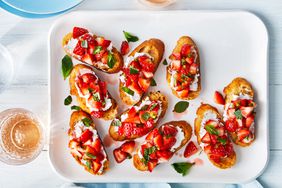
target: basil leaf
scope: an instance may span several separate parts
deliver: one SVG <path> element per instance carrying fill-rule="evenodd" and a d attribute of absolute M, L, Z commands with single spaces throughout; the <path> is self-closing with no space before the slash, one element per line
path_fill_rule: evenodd
<path fill-rule="evenodd" d="M 135 36 L 128 32 L 124 31 L 123 32 L 125 37 L 128 42 L 135 42 L 139 40 L 140 39 L 136 36 Z"/>
<path fill-rule="evenodd" d="M 140 72 L 138 70 L 132 67 L 130 67 L 130 74 L 138 74 Z"/>
<path fill-rule="evenodd" d="M 91 165 L 89 161 L 87 159 L 86 164 L 87 168 L 90 169 L 91 169 Z"/>
<path fill-rule="evenodd" d="M 97 54 L 101 52 L 102 51 L 102 47 L 100 46 L 96 46 L 93 52 L 93 54 Z"/>
<path fill-rule="evenodd" d="M 112 126 L 121 126 L 122 124 L 120 120 L 119 119 L 115 119 L 112 123 Z"/>
<path fill-rule="evenodd" d="M 175 104 L 173 112 L 181 113 L 185 111 L 189 106 L 189 102 L 185 101 L 179 101 L 179 102 Z"/>
<path fill-rule="evenodd" d="M 159 104 L 155 103 L 150 107 L 150 111 L 151 111 Z"/>
<path fill-rule="evenodd" d="M 74 105 L 72 107 L 71 105 L 71 110 L 75 110 L 80 111 L 82 109 L 78 106 Z"/>
<path fill-rule="evenodd" d="M 134 91 L 133 91 L 130 89 L 126 87 L 122 87 L 122 90 L 128 94 L 132 96 L 134 95 Z"/>
<path fill-rule="evenodd" d="M 234 114 L 236 117 L 236 119 L 242 119 L 243 115 L 242 117 L 241 109 L 240 111 L 239 109 L 235 111 Z"/>
<path fill-rule="evenodd" d="M 177 163 L 173 163 L 172 165 L 175 170 L 183 176 L 187 175 L 187 174 L 189 170 L 195 163 L 184 162 L 181 162 Z"/>
<path fill-rule="evenodd" d="M 217 139 L 221 144 L 225 145 L 227 141 L 225 141 L 227 140 L 219 137 Z"/>
<path fill-rule="evenodd" d="M 88 88 L 89 93 L 92 93 L 94 90 L 92 88 Z"/>
<path fill-rule="evenodd" d="M 64 99 L 64 105 L 68 105 L 71 104 L 72 100 L 72 97 L 70 95 Z"/>
<path fill-rule="evenodd" d="M 155 78 L 152 78 L 150 84 L 150 86 L 157 86 L 157 84 L 155 80 L 153 79 Z"/>
<path fill-rule="evenodd" d="M 157 150 L 157 147 L 155 146 L 151 146 L 153 147 L 145 148 L 144 152 L 144 156 L 143 156 L 145 160 L 144 163 L 145 161 L 145 165 L 149 160 L 149 156 Z"/>
<path fill-rule="evenodd" d="M 85 155 L 92 159 L 96 159 L 96 156 L 90 153 L 86 152 L 85 154 L 87 154 Z"/>
<path fill-rule="evenodd" d="M 164 65 L 168 65 L 168 63 L 166 59 L 164 59 L 163 64 Z"/>
<path fill-rule="evenodd" d="M 206 125 L 205 126 L 206 131 L 213 135 L 219 135 L 218 130 L 217 132 L 216 127 L 215 129 L 213 125 L 208 125 L 210 124 Z"/>
<path fill-rule="evenodd" d="M 65 80 L 70 74 L 73 68 L 73 63 L 71 57 L 67 55 L 65 55 L 62 60 L 62 72 L 64 79 Z"/>
<path fill-rule="evenodd" d="M 114 57 L 112 53 L 110 53 L 109 52 L 108 57 L 107 66 L 108 64 L 109 68 L 113 68 L 115 64 L 115 62 L 116 62 Z"/>
<path fill-rule="evenodd" d="M 88 48 L 88 44 L 87 40 L 83 40 L 81 43 L 81 47 L 84 48 Z"/>
<path fill-rule="evenodd" d="M 86 127 L 88 127 L 94 122 L 92 120 L 86 117 L 81 120 Z"/>
<path fill-rule="evenodd" d="M 148 112 L 144 112 L 146 113 L 143 113 L 141 117 L 142 117 L 142 119 L 146 121 L 150 118 L 150 114 Z"/>
<path fill-rule="evenodd" d="M 100 94 L 98 93 L 94 93 L 93 96 L 93 100 L 95 101 L 99 101 L 100 99 Z"/>

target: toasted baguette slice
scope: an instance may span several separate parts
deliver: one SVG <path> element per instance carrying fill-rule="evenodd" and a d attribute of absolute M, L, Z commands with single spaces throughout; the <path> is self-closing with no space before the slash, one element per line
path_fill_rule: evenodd
<path fill-rule="evenodd" d="M 99 79 L 91 67 L 82 64 L 79 64 L 75 65 L 71 73 L 69 78 L 70 90 L 70 94 L 76 96 L 78 103 L 82 110 L 90 114 L 92 113 L 91 109 L 87 106 L 86 101 L 86 99 L 80 96 L 78 90 L 78 89 L 76 86 L 76 81 L 77 77 L 80 73 L 80 70 L 88 70 L 91 72 Z M 117 113 L 117 105 L 116 101 L 112 98 L 109 92 L 107 92 L 108 97 L 111 101 L 112 104 L 110 108 L 105 111 L 103 111 L 103 113 L 101 117 L 102 118 L 106 120 L 109 120 L 114 119 Z M 94 117 L 96 117 L 95 115 Z"/>
<path fill-rule="evenodd" d="M 136 154 L 133 157 L 133 163 L 136 169 L 140 170 L 141 171 L 149 171 L 151 172 L 155 166 L 156 166 L 161 162 L 158 160 L 163 160 L 167 161 L 172 157 L 174 153 L 181 149 L 190 139 L 192 134 L 192 129 L 190 125 L 185 121 L 172 121 L 164 124 L 161 127 L 157 128 L 150 132 L 146 138 L 146 140 L 138 150 Z M 145 160 L 144 156 L 142 156 L 141 149 L 142 146 L 149 147 L 156 147 L 154 153 L 153 151 L 151 155 L 156 155 L 158 159 L 154 160 L 151 160 L 151 158 L 148 162 L 144 162 Z M 182 138 L 180 145 L 176 146 L 169 147 L 169 139 L 170 140 L 179 139 L 179 137 Z M 163 128 L 166 126 L 171 127 L 176 128 L 173 130 L 177 130 L 176 134 L 174 135 L 168 135 L 167 131 L 168 129 Z M 159 143 L 155 141 L 161 136 L 158 135 L 161 131 L 163 139 L 160 146 L 157 144 Z M 178 132 L 181 131 L 182 133 Z M 179 135 L 182 134 L 181 136 Z"/>
<path fill-rule="evenodd" d="M 121 114 L 113 120 L 110 126 L 109 131 L 110 136 L 116 141 L 131 140 L 144 136 L 154 128 L 156 127 L 159 121 L 165 114 L 168 107 L 168 98 L 159 92 L 150 92 L 148 96 L 143 97 L 143 99 L 135 105 L 130 108 Z M 138 110 L 135 114 L 131 111 L 135 109 L 141 108 L 141 104 L 144 108 L 144 103 L 147 103 L 144 101 L 150 101 L 153 103 L 158 104 L 157 109 L 160 105 L 161 106 L 159 115 L 156 116 L 156 118 L 153 123 L 148 125 L 150 126 L 145 129 L 144 130 L 145 123 L 141 121 L 142 116 L 137 114 L 140 112 Z M 135 131 L 134 131 L 136 134 L 129 132 L 125 132 L 130 130 L 131 129 L 126 129 L 126 131 L 118 131 L 122 129 L 122 125 L 124 122 L 128 122 L 132 121 L 128 118 L 130 118 L 139 125 L 136 128 L 136 124 L 135 124 L 130 127 L 135 127 Z M 125 118 L 127 116 L 126 120 L 121 120 L 121 118 L 125 116 Z M 153 112 L 156 108 L 153 109 L 148 111 Z M 136 117 L 138 119 L 133 119 Z M 129 115 L 132 114 L 134 115 Z"/>
<path fill-rule="evenodd" d="M 90 115 L 82 111 L 76 111 L 71 114 L 68 135 L 69 133 L 69 147 L 71 150 L 71 154 L 80 165 L 84 166 L 85 170 L 95 175 L 101 175 L 105 173 L 109 168 L 109 162 L 108 157 L 106 151 L 103 146 L 100 138 L 95 127 L 95 125 L 91 119 Z M 86 127 L 84 122 L 86 118 L 88 123 Z M 86 134 L 90 132 L 90 134 Z"/>
<path fill-rule="evenodd" d="M 224 128 L 224 124 L 222 122 L 222 117 L 219 113 L 217 109 L 212 106 L 208 104 L 202 104 L 198 109 L 196 113 L 197 116 L 194 122 L 194 130 L 195 134 L 197 137 L 198 144 L 200 145 L 207 155 L 212 164 L 219 168 L 224 169 L 232 167 L 236 162 L 236 154 Z M 208 134 L 214 136 L 215 136 L 216 142 L 217 143 L 212 143 L 210 140 L 210 143 L 205 142 L 207 143 L 202 142 L 204 137 L 206 136 L 200 136 L 201 129 L 204 129 L 205 124 L 203 127 L 202 125 L 203 119 L 207 122 L 210 120 L 217 121 L 217 126 L 222 129 L 224 130 L 222 136 L 224 136 L 220 138 L 227 137 L 223 139 L 225 140 L 225 144 L 222 144 L 216 135 Z M 219 147 L 223 147 L 225 152 L 226 151 L 228 146 L 230 151 L 226 156 L 220 158 L 216 160 L 214 159 L 215 153 L 212 153 L 212 151 L 211 147 L 214 148 Z M 210 116 L 211 116 L 212 113 L 214 118 L 215 119 L 211 118 L 212 119 L 206 118 Z M 222 134 L 222 133 L 219 132 L 219 129 L 215 129 L 218 133 Z M 209 116 L 204 115 L 207 113 L 211 113 L 210 114 Z M 207 131 L 205 135 L 208 133 Z"/>
<path fill-rule="evenodd" d="M 183 37 L 180 37 L 172 53 L 169 57 L 171 61 L 167 69 L 166 77 L 168 84 L 169 85 L 171 89 L 173 94 L 177 97 L 184 100 L 191 100 L 196 98 L 199 96 L 201 89 L 201 83 L 200 64 L 200 60 L 199 51 L 196 44 L 195 43 L 190 37 L 186 36 L 181 36 Z M 182 65 L 181 59 L 186 60 L 187 59 L 186 55 L 185 55 L 181 52 L 182 50 L 183 45 L 187 45 L 191 46 L 191 51 L 193 52 L 188 53 L 195 59 L 192 59 L 193 63 L 191 64 L 186 61 L 185 62 L 185 67 L 186 67 L 190 66 L 189 70 L 187 74 L 191 75 L 194 76 L 193 79 L 189 85 L 186 85 L 182 87 L 180 84 L 180 86 L 173 87 L 174 81 L 174 79 L 177 79 L 177 82 L 183 83 L 183 84 L 188 81 L 185 80 L 190 79 L 188 76 L 183 76 L 184 74 L 179 70 L 183 69 L 184 65 Z M 178 77 L 177 78 L 173 78 L 172 72 L 175 72 L 174 76 Z M 178 91 L 177 88 L 181 87 L 182 90 Z M 193 66 L 194 70 L 192 70 L 191 66 L 192 68 Z M 195 74 L 191 74 L 191 72 L 193 73 Z M 178 75 L 180 76 L 175 76 Z"/>
<path fill-rule="evenodd" d="M 73 53 L 73 51 L 74 49 L 68 47 L 68 43 L 73 39 L 73 33 L 71 32 L 64 36 L 62 42 L 62 46 L 64 50 L 69 56 L 73 57 L 78 60 L 84 63 L 92 66 L 96 68 L 97 69 L 110 74 L 119 72 L 122 69 L 123 65 L 123 58 L 119 51 L 114 47 L 113 46 L 111 50 L 108 51 L 111 52 L 113 54 L 114 62 L 115 62 L 113 67 L 111 68 L 106 65 L 107 66 L 100 66 L 98 65 L 96 60 L 93 60 L 96 58 L 93 58 L 94 54 L 83 56 L 78 55 Z M 95 46 L 92 47 L 94 49 L 90 49 L 91 47 L 89 44 L 87 50 L 87 51 L 91 51 L 95 50 Z M 96 40 L 97 40 L 97 36 L 92 34 L 90 35 Z M 79 37 L 78 39 L 79 41 L 81 37 Z M 101 38 L 105 39 L 102 37 L 101 37 Z M 75 48 L 75 46 L 72 47 Z"/>
<path fill-rule="evenodd" d="M 232 118 L 228 115 L 228 109 L 231 102 L 235 100 L 234 96 L 244 96 L 244 98 L 248 98 L 249 104 L 247 104 L 247 108 L 252 107 L 254 108 L 248 117 L 244 117 L 244 115 L 242 120 L 235 120 L 238 121 L 244 125 L 238 127 L 243 127 L 240 132 L 239 128 L 237 130 L 233 132 L 229 131 L 228 132 L 232 139 L 235 144 L 245 147 L 251 145 L 255 139 L 255 128 L 254 124 L 255 110 L 256 105 L 253 100 L 254 96 L 254 91 L 251 85 L 246 79 L 238 77 L 234 79 L 231 83 L 224 88 L 225 100 L 225 110 L 224 115 L 225 113 L 224 121 L 225 121 L 227 125 Z M 247 142 L 244 142 L 245 139 L 239 140 L 241 139 L 243 134 L 246 134 L 249 130 L 250 134 L 248 137 Z M 241 107 L 240 106 L 240 110 L 243 115 L 243 111 Z M 234 108 L 238 110 L 236 107 Z"/>
<path fill-rule="evenodd" d="M 136 53 L 142 53 L 147 54 L 154 59 L 151 60 L 154 65 L 154 69 L 152 73 L 154 74 L 157 69 L 159 64 L 161 61 L 163 57 L 165 47 L 163 42 L 161 40 L 153 38 L 145 41 L 142 43 L 130 53 L 128 58 L 130 58 L 134 57 Z M 128 105 L 133 105 L 140 101 L 140 100 L 145 92 L 139 84 L 139 82 L 135 82 L 133 83 L 137 85 L 137 88 L 132 85 L 133 86 L 128 86 L 134 93 L 135 97 L 136 95 L 137 97 L 133 99 L 133 97 L 127 93 L 122 89 L 125 85 L 120 79 L 119 89 L 120 95 L 120 96 L 123 102 L 127 104 Z M 146 83 L 150 85 L 150 82 L 151 78 L 148 78 Z M 121 72 L 121 77 L 123 76 L 124 72 Z M 140 77 L 142 71 L 140 71 L 139 76 Z M 127 68 L 127 65 L 125 65 L 125 68 Z M 132 62 L 127 62 L 130 63 Z"/>

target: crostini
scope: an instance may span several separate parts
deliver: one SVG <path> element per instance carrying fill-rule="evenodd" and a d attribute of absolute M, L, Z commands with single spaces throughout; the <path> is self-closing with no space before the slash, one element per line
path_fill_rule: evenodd
<path fill-rule="evenodd" d="M 182 36 L 177 42 L 176 46 L 173 51 L 169 58 L 170 58 L 170 63 L 167 67 L 166 77 L 168 84 L 171 89 L 173 94 L 178 98 L 186 100 L 190 100 L 194 99 L 199 96 L 201 89 L 200 65 L 200 60 L 199 51 L 195 43 L 190 37 L 186 36 Z"/>
<path fill-rule="evenodd" d="M 64 36 L 62 43 L 63 48 L 67 54 L 82 62 L 92 66 L 104 72 L 109 73 L 116 73 L 120 71 L 123 66 L 123 59 L 120 53 L 114 46 L 113 48 L 112 41 L 108 40 L 101 36 L 97 36 L 93 34 L 86 29 L 78 27 L 73 27 L 73 31 Z"/>
<path fill-rule="evenodd" d="M 74 66 L 69 78 L 70 90 L 70 94 L 76 96 L 78 103 L 82 110 L 92 115 L 93 117 L 108 120 L 114 119 L 117 113 L 117 104 L 115 100 L 111 96 L 107 90 L 106 82 L 101 81 L 97 76 L 91 67 L 82 64 L 78 64 Z"/>
<path fill-rule="evenodd" d="M 160 127 L 156 128 L 147 135 L 144 143 L 142 144 L 133 158 L 133 161 L 135 168 L 141 171 L 148 171 L 152 172 L 153 169 L 160 163 L 166 162 L 170 160 L 170 158 L 190 140 L 192 133 L 192 129 L 190 125 L 185 121 L 172 121 L 167 123 L 166 123 Z"/>
<path fill-rule="evenodd" d="M 128 105 L 133 105 L 140 101 L 143 95 L 148 89 L 150 85 L 152 79 L 157 68 L 163 57 L 164 49 L 164 44 L 161 40 L 157 39 L 152 39 L 142 42 L 137 48 L 132 51 L 125 62 L 125 66 L 122 71 L 120 78 L 119 90 L 122 101 Z"/>
<path fill-rule="evenodd" d="M 168 107 L 168 98 L 159 92 L 152 92 L 147 96 L 145 97 L 139 102 L 135 105 L 131 107 L 113 120 L 110 126 L 109 131 L 110 136 L 116 141 L 131 140 L 141 137 L 145 135 L 157 126 L 158 121 L 164 116 Z"/>
<path fill-rule="evenodd" d="M 224 126 L 222 118 L 217 109 L 207 104 L 202 104 L 198 109 L 196 113 L 197 116 L 194 123 L 194 128 L 195 134 L 197 138 L 198 143 L 207 155 L 212 164 L 219 168 L 224 169 L 232 167 L 236 162 L 236 154 L 233 148 L 232 142 L 229 138 Z"/>
<path fill-rule="evenodd" d="M 234 143 L 241 146 L 248 146 L 254 141 L 255 137 L 255 128 L 254 124 L 255 114 L 256 103 L 254 101 L 254 92 L 252 87 L 250 83 L 246 79 L 242 78 L 235 78 L 229 85 L 224 88 L 225 99 L 224 116 L 225 125 L 226 129 L 230 135 Z"/>
<path fill-rule="evenodd" d="M 71 115 L 68 134 L 69 136 L 69 147 L 72 155 L 75 159 L 80 165 L 84 166 L 85 170 L 95 175 L 101 175 L 106 172 L 109 168 L 109 162 L 107 154 L 103 146 L 94 124 L 90 116 L 86 113 L 82 111 L 74 111 Z"/>

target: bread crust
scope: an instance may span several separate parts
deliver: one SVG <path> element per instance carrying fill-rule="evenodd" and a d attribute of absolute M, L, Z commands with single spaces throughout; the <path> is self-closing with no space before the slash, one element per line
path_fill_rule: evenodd
<path fill-rule="evenodd" d="M 115 66 L 114 64 L 113 68 L 106 69 L 102 69 L 94 65 L 86 63 L 79 59 L 79 56 L 75 55 L 77 54 L 72 54 L 67 51 L 69 50 L 66 50 L 65 45 L 67 45 L 70 40 L 71 40 L 73 35 L 71 31 L 70 33 L 66 34 L 63 38 L 62 42 L 62 46 L 65 52 L 66 53 L 70 56 L 80 61 L 81 62 L 93 67 L 101 71 L 111 74 L 119 72 L 122 68 L 124 63 L 123 60 L 123 58 L 119 51 L 114 47 L 113 46 L 112 51 L 114 58 L 116 61 Z"/>
<path fill-rule="evenodd" d="M 90 115 L 85 112 L 81 111 L 76 111 L 72 113 L 70 118 L 69 129 L 68 135 L 71 136 L 71 132 L 74 131 L 74 127 L 77 122 L 83 120 L 81 119 L 87 118 L 91 119 Z M 84 166 L 84 169 L 92 174 L 97 175 L 101 175 L 105 173 L 105 172 L 109 170 L 109 163 L 108 156 L 106 156 L 107 161 L 104 163 L 104 167 L 102 171 L 103 172 L 94 173 L 93 169 L 89 169 L 83 164 L 81 162 L 78 158 L 74 157 L 77 162 L 81 165 Z M 93 124 L 89 125 L 92 126 L 95 130 L 96 128 L 94 122 Z M 101 140 L 99 133 L 98 135 L 100 139 Z M 106 153 L 106 150 L 105 151 Z"/>
<path fill-rule="evenodd" d="M 192 100 L 196 98 L 200 95 L 201 87 L 201 77 L 200 66 L 199 67 L 199 72 L 198 72 L 200 76 L 198 78 L 198 87 L 196 91 L 189 91 L 188 95 L 187 97 L 183 97 L 179 96 L 176 90 L 171 87 L 170 86 L 171 74 L 169 71 L 169 66 L 167 66 L 166 71 L 166 76 L 167 82 L 173 94 L 177 97 L 184 100 Z M 180 53 L 182 46 L 185 44 L 193 45 L 195 47 L 197 54 L 197 56 L 196 63 L 200 65 L 200 61 L 199 49 L 198 48 L 195 42 L 188 36 L 183 36 L 179 38 L 175 47 L 172 53 Z M 173 56 L 171 54 L 169 58 L 171 60 L 173 60 Z"/>
<path fill-rule="evenodd" d="M 129 55 L 130 56 L 134 56 L 135 53 L 148 53 L 152 58 L 153 56 L 153 63 L 154 63 L 156 68 L 155 70 L 156 72 L 157 68 L 163 57 L 164 52 L 165 48 L 164 44 L 161 40 L 153 38 L 148 40 L 147 40 L 142 43 L 132 51 Z M 128 105 L 133 105 L 137 102 L 135 101 L 133 101 L 122 89 L 123 86 L 121 82 L 119 84 L 119 89 L 120 97 L 124 103 L 125 103 Z M 141 97 L 144 95 L 144 92 L 143 95 Z"/>
<path fill-rule="evenodd" d="M 194 122 L 194 132 L 197 138 L 198 143 L 200 146 L 201 140 L 200 134 L 201 124 L 202 120 L 206 111 L 211 111 L 217 114 L 217 118 L 222 122 L 222 117 L 216 108 L 208 104 L 200 104 L 202 105 L 198 108 L 196 113 L 197 117 Z M 207 155 L 209 160 L 213 163 L 212 164 L 219 168 L 224 169 L 226 169 L 232 167 L 236 162 L 236 154 L 234 151 L 233 154 L 230 156 L 225 158 L 219 163 L 217 163 L 210 159 L 210 155 Z"/>
<path fill-rule="evenodd" d="M 192 135 L 192 128 L 188 122 L 182 120 L 180 121 L 173 121 L 165 123 L 164 122 L 164 126 L 166 124 L 173 125 L 174 127 L 178 127 L 183 131 L 184 135 L 184 139 L 182 141 L 180 146 L 176 148 L 176 150 L 172 153 L 175 153 L 181 149 L 181 148 L 187 144 L 190 139 Z M 141 171 L 148 171 L 148 166 L 143 163 L 141 159 L 138 155 L 139 154 L 135 154 L 133 157 L 133 163 L 136 169 L 137 169 Z"/>
<path fill-rule="evenodd" d="M 162 111 L 157 122 L 155 124 L 148 132 L 149 132 L 154 128 L 156 127 L 159 121 L 165 114 L 168 107 L 168 101 L 167 97 L 162 94 L 158 91 L 159 92 L 150 92 L 149 95 L 148 94 L 150 100 L 154 100 L 161 101 L 162 105 Z M 112 138 L 117 141 L 132 140 L 141 137 L 136 135 L 131 136 L 131 138 L 127 138 L 123 135 L 119 135 L 117 131 L 116 132 L 115 127 L 113 124 L 113 120 L 109 128 L 109 133 Z M 121 115 L 128 112 L 129 110 L 128 108 L 127 110 L 123 112 L 123 113 L 116 117 L 119 118 L 120 118 Z M 142 100 L 147 96 L 144 96 L 141 101 L 134 105 L 140 105 Z"/>
<path fill-rule="evenodd" d="M 70 90 L 70 94 L 76 96 L 78 102 L 81 109 L 86 112 L 90 114 L 91 112 L 89 108 L 87 107 L 86 102 L 84 98 L 80 97 L 76 87 L 75 86 L 75 80 L 80 69 L 88 69 L 92 71 L 94 70 L 90 67 L 86 65 L 80 64 L 78 64 L 74 66 L 69 78 Z M 112 98 L 109 92 L 108 91 L 109 98 L 111 98 L 112 105 L 111 108 L 104 112 L 102 118 L 105 120 L 109 120 L 114 119 L 117 113 L 117 104 L 115 100 L 115 99 Z"/>
<path fill-rule="evenodd" d="M 241 77 L 236 77 L 238 78 L 233 79 L 231 83 L 226 86 L 223 91 L 225 95 L 225 104 L 231 103 L 233 95 L 238 95 L 241 93 L 246 94 L 254 98 L 254 91 L 250 83 L 245 79 Z M 235 132 L 231 133 L 232 132 L 228 132 L 231 137 L 233 142 L 238 145 L 244 147 L 246 147 L 252 144 L 255 139 L 255 135 L 254 134 L 254 139 L 248 143 L 241 142 L 241 141 L 237 139 L 237 136 Z"/>

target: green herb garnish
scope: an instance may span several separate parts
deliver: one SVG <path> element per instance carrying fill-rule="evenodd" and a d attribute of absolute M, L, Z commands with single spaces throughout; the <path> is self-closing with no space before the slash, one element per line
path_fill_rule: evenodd
<path fill-rule="evenodd" d="M 64 79 L 65 80 L 70 74 L 73 68 L 73 63 L 71 57 L 67 55 L 65 55 L 62 60 L 62 72 Z"/>
<path fill-rule="evenodd" d="M 150 86 L 157 86 L 157 84 L 155 80 L 154 79 L 153 77 L 150 82 Z"/>
<path fill-rule="evenodd" d="M 81 47 L 84 48 L 88 48 L 88 44 L 87 40 L 83 40 L 81 43 Z"/>
<path fill-rule="evenodd" d="M 155 103 L 153 104 L 152 104 L 151 108 L 150 106 L 150 111 L 151 111 L 159 104 Z"/>
<path fill-rule="evenodd" d="M 115 119 L 112 124 L 112 126 L 121 126 L 122 124 L 120 120 L 119 119 Z"/>
<path fill-rule="evenodd" d="M 64 99 L 64 105 L 68 105 L 71 104 L 72 100 L 72 97 L 70 95 Z"/>
<path fill-rule="evenodd" d="M 85 154 L 87 154 L 85 155 L 92 159 L 96 159 L 96 156 L 90 153 L 86 152 Z"/>
<path fill-rule="evenodd" d="M 183 176 L 188 175 L 186 174 L 190 171 L 189 170 L 195 163 L 184 162 L 180 162 L 178 163 L 173 163 L 172 165 L 175 170 Z"/>
<path fill-rule="evenodd" d="M 225 145 L 227 141 L 225 141 L 227 140 L 219 137 L 217 139 L 221 144 Z"/>
<path fill-rule="evenodd" d="M 91 165 L 89 161 L 87 159 L 86 164 L 87 168 L 90 169 L 91 169 Z"/>
<path fill-rule="evenodd" d="M 218 135 L 219 134 L 217 130 L 216 131 L 216 127 L 215 129 L 213 125 L 208 125 L 210 124 L 206 125 L 205 124 L 205 128 L 207 131 L 208 132 L 213 135 Z"/>
<path fill-rule="evenodd" d="M 93 93 L 93 100 L 95 101 L 99 101 L 100 99 L 100 94 L 99 93 L 95 93 L 94 95 Z"/>
<path fill-rule="evenodd" d="M 136 36 L 135 36 L 128 32 L 124 31 L 123 32 L 125 37 L 128 42 L 135 42 L 139 40 L 140 39 Z"/>
<path fill-rule="evenodd" d="M 130 67 L 130 74 L 138 74 L 140 72 L 138 70 L 132 67 Z"/>
<path fill-rule="evenodd" d="M 155 146 L 151 146 L 153 147 L 145 148 L 144 152 L 144 156 L 143 156 L 145 160 L 144 163 L 147 164 L 149 160 L 149 156 L 157 150 L 157 147 Z"/>
<path fill-rule="evenodd" d="M 163 64 L 164 65 L 168 65 L 168 63 L 166 59 L 164 59 Z"/>
<path fill-rule="evenodd" d="M 92 120 L 86 117 L 81 120 L 86 127 L 88 127 L 94 122 Z"/>
<path fill-rule="evenodd" d="M 132 96 L 134 95 L 134 91 L 126 87 L 122 87 L 122 90 L 128 94 Z"/>
<path fill-rule="evenodd" d="M 143 113 L 141 117 L 142 117 L 143 120 L 147 121 L 150 117 L 150 113 L 146 112 L 144 113 Z"/>
<path fill-rule="evenodd" d="M 189 106 L 189 102 L 185 101 L 179 101 L 179 102 L 175 104 L 173 112 L 181 113 L 185 111 Z"/>
<path fill-rule="evenodd" d="M 93 52 L 93 54 L 97 54 L 101 52 L 102 50 L 102 46 L 96 46 Z"/>
<path fill-rule="evenodd" d="M 107 66 L 108 64 L 109 68 L 113 68 L 115 64 L 115 62 L 116 62 L 114 57 L 112 53 L 110 53 L 109 52 L 108 57 Z"/>
<path fill-rule="evenodd" d="M 236 119 L 242 119 L 243 115 L 242 117 L 241 109 L 240 111 L 239 109 L 235 111 L 234 114 L 236 117 Z"/>
<path fill-rule="evenodd" d="M 71 105 L 71 110 L 75 110 L 80 111 L 82 109 L 78 106 L 74 105 L 72 107 Z"/>

